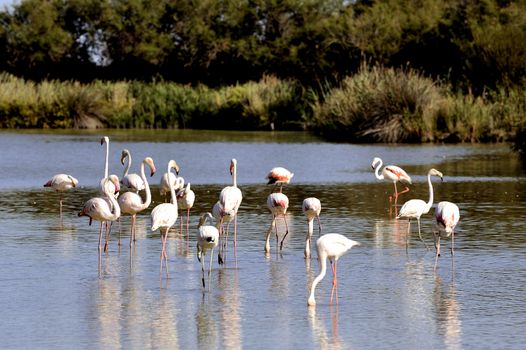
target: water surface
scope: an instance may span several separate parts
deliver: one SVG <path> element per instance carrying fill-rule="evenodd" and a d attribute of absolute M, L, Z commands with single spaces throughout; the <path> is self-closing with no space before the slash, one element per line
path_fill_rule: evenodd
<path fill-rule="evenodd" d="M 325 143 L 305 133 L 171 132 L 110 132 L 110 172 L 121 176 L 120 151 L 126 147 L 132 152 L 135 173 L 142 158 L 152 156 L 159 171 L 150 179 L 154 197 L 152 207 L 138 216 L 137 244 L 131 251 L 128 246 L 130 218 L 121 218 L 122 245 L 118 247 L 116 224 L 108 253 L 103 255 L 99 272 L 97 251 L 98 223 L 89 226 L 87 220 L 76 215 L 86 200 L 97 195 L 97 185 L 103 173 L 104 153 L 99 132 L 77 133 L 1 132 L 0 207 L 0 295 L 2 348 L 210 348 L 403 349 L 522 348 L 526 340 L 526 298 L 525 177 L 520 164 L 507 145 L 358 145 Z M 422 232 L 430 251 L 419 241 L 415 226 L 408 238 L 406 221 L 396 220 L 387 199 L 393 185 L 376 180 L 369 165 L 375 155 L 404 168 L 414 179 L 410 192 L 399 199 L 428 198 L 425 173 L 433 166 L 444 173 L 444 182 L 433 181 L 436 201 L 449 200 L 459 204 L 462 218 L 456 232 L 454 260 L 449 254 L 450 240 L 445 240 L 437 271 L 433 271 L 432 212 L 422 217 Z M 210 210 L 222 188 L 231 182 L 228 167 L 231 157 L 238 159 L 238 182 L 244 197 L 239 213 L 236 259 L 229 241 L 226 266 L 218 266 L 214 258 L 210 292 L 201 290 L 201 266 L 195 255 L 196 226 L 199 213 Z M 340 233 L 362 243 L 338 261 L 339 304 L 330 306 L 331 272 L 317 287 L 315 309 L 305 306 L 310 285 L 318 271 L 315 251 L 310 262 L 302 257 L 307 224 L 301 210 L 301 200 L 312 195 L 322 200 L 322 233 Z M 150 231 L 150 210 L 161 201 L 158 184 L 169 159 L 176 159 L 181 168 L 181 175 L 193 185 L 197 199 L 192 212 L 189 239 L 175 226 L 168 239 L 169 278 L 159 279 L 160 233 Z M 285 166 L 295 173 L 292 183 L 282 190 L 291 199 L 287 219 L 290 232 L 280 253 L 273 238 L 269 258 L 263 253 L 264 236 L 272 220 L 265 201 L 272 188 L 265 184 L 265 175 L 273 166 Z M 64 196 L 63 216 L 59 217 L 57 194 L 42 186 L 54 173 L 70 173 L 79 179 L 80 187 Z M 277 228 L 285 229 L 281 219 Z"/>

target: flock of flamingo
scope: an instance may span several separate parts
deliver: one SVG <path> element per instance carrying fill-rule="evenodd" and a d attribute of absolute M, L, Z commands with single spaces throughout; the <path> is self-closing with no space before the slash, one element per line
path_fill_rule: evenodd
<path fill-rule="evenodd" d="M 126 149 L 122 150 L 121 161 L 123 165 L 127 162 L 121 179 L 108 173 L 109 139 L 106 135 L 101 140 L 101 145 L 106 145 L 105 168 L 99 187 L 100 195 L 85 202 L 77 216 L 88 216 L 90 225 L 93 220 L 100 222 L 98 249 L 100 257 L 104 232 L 104 251 L 108 248 L 111 223 L 118 220 L 124 213 L 131 216 L 130 248 L 135 241 L 136 215 L 151 205 L 151 193 L 144 167 L 149 166 L 151 177 L 157 171 L 152 157 L 144 158 L 140 166 L 140 174 L 129 173 L 132 160 L 130 152 Z M 202 213 L 198 224 L 197 247 L 197 256 L 202 265 L 202 286 L 205 291 L 205 273 L 204 260 L 206 253 L 210 250 L 210 260 L 208 272 L 208 285 L 210 286 L 213 252 L 219 244 L 218 263 L 223 264 L 230 222 L 234 221 L 234 255 L 236 251 L 237 217 L 242 198 L 242 192 L 237 186 L 237 160 L 232 158 L 230 165 L 232 185 L 224 187 L 220 193 L 218 201 L 213 206 L 212 213 Z M 162 276 L 163 262 L 168 275 L 168 259 L 166 251 L 166 243 L 168 232 L 175 224 L 179 216 L 178 209 L 187 210 L 186 229 L 188 235 L 190 211 L 195 201 L 195 195 L 190 186 L 179 174 L 179 167 L 175 160 L 169 160 L 167 170 L 162 177 L 160 191 L 166 202 L 157 205 L 151 212 L 151 231 L 160 230 L 162 246 L 160 257 L 160 271 Z M 337 280 L 337 260 L 359 243 L 340 234 L 331 233 L 321 235 L 322 227 L 320 222 L 321 202 L 318 198 L 310 197 L 303 200 L 302 209 L 308 220 L 308 228 L 305 241 L 304 258 L 310 259 L 310 248 L 315 218 L 317 221 L 321 237 L 315 241 L 320 270 L 312 284 L 307 304 L 313 307 L 316 303 L 314 295 L 317 284 L 325 277 L 328 259 L 331 264 L 333 279 L 330 303 L 332 305 L 334 293 L 338 303 Z M 272 216 L 272 221 L 265 240 L 265 252 L 268 256 L 270 249 L 270 237 L 274 229 L 279 250 L 283 250 L 283 242 L 288 233 L 286 214 L 289 204 L 289 200 L 282 190 L 283 184 L 289 184 L 294 174 L 283 167 L 274 167 L 267 175 L 268 184 L 273 184 L 280 189 L 268 195 L 267 204 Z M 435 239 L 435 270 L 440 252 L 440 239 L 451 237 L 451 255 L 454 255 L 454 231 L 460 217 L 458 206 L 451 202 L 443 201 L 438 203 L 435 212 L 435 227 L 433 231 Z M 410 219 L 417 219 L 419 237 L 423 241 L 420 228 L 420 217 L 429 212 L 433 204 L 433 188 L 430 176 L 443 177 L 442 173 L 435 169 L 430 169 L 427 175 L 429 198 L 427 202 L 420 199 L 412 199 L 404 203 L 397 214 L 396 219 L 408 219 L 408 237 L 410 233 Z M 388 165 L 382 168 L 383 161 L 375 156 L 371 165 L 378 180 L 385 180 L 394 184 L 394 193 L 388 199 L 396 208 L 398 196 L 409 191 L 407 185 L 403 191 L 398 192 L 397 183 L 412 184 L 410 176 L 400 166 Z M 60 212 L 62 212 L 63 192 L 76 187 L 79 181 L 71 175 L 57 174 L 43 185 L 60 193 Z M 276 220 L 279 215 L 284 219 L 286 231 L 279 242 Z M 139 191 L 145 191 L 145 200 L 140 196 Z M 121 186 L 129 190 L 120 194 Z M 182 233 L 183 216 L 180 221 Z"/>

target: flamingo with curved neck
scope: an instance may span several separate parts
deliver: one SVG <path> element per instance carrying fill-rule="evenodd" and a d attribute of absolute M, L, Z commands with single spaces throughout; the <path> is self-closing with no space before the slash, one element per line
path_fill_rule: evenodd
<path fill-rule="evenodd" d="M 151 201 L 151 191 L 145 173 L 145 165 L 148 165 L 150 169 L 150 176 L 155 175 L 156 169 L 152 157 L 146 157 L 142 162 L 140 168 L 141 180 L 143 181 L 146 195 L 145 201 L 143 202 L 141 197 L 138 193 L 132 192 L 126 192 L 120 196 L 118 201 L 121 208 L 122 213 L 129 214 L 131 215 L 132 221 L 130 237 L 130 248 L 132 243 L 136 241 L 136 214 L 150 207 Z"/>
<path fill-rule="evenodd" d="M 394 192 L 393 196 L 395 200 L 395 206 L 397 203 L 397 199 L 399 195 L 408 192 L 410 188 L 406 187 L 402 192 L 398 192 L 397 187 L 397 182 L 408 184 L 412 184 L 412 181 L 410 177 L 406 172 L 406 171 L 399 167 L 394 165 L 388 165 L 383 168 L 380 175 L 380 170 L 384 162 L 379 157 L 375 157 L 372 162 L 371 166 L 375 171 L 375 177 L 379 180 L 383 180 L 393 182 L 394 186 Z"/>
<path fill-rule="evenodd" d="M 138 192 L 141 190 L 145 189 L 145 185 L 143 180 L 140 175 L 134 173 L 130 174 L 128 173 L 132 163 L 132 159 L 130 151 L 127 149 L 123 149 L 120 160 L 122 165 L 124 165 L 124 161 L 127 157 L 128 161 L 125 167 L 121 181 L 121 184 L 133 191 Z"/>
<path fill-rule="evenodd" d="M 154 208 L 151 213 L 151 219 L 152 223 L 151 230 L 155 232 L 158 228 L 161 233 L 162 249 L 160 257 L 161 261 L 160 272 L 162 276 L 163 258 L 164 258 L 166 269 L 166 274 L 168 275 L 168 264 L 165 246 L 169 229 L 174 225 L 178 217 L 178 209 L 175 191 L 173 183 L 170 184 L 171 202 L 169 203 L 161 203 Z M 179 167 L 175 160 L 170 160 L 167 169 L 167 173 L 170 173 L 173 168 L 179 174 Z"/>
<path fill-rule="evenodd" d="M 312 284 L 310 294 L 308 300 L 308 305 L 313 307 L 316 303 L 314 295 L 316 286 L 324 277 L 326 273 L 327 259 L 331 260 L 331 264 L 333 275 L 333 285 L 331 295 L 330 304 L 332 304 L 334 294 L 336 290 L 336 303 L 338 303 L 337 282 L 337 262 L 339 258 L 350 250 L 354 246 L 360 245 L 360 243 L 353 240 L 351 240 L 340 234 L 325 234 L 316 241 L 318 257 L 320 265 L 320 273 L 314 280 Z"/>
<path fill-rule="evenodd" d="M 417 219 L 418 225 L 419 236 L 422 241 L 427 246 L 421 235 L 420 218 L 422 214 L 427 214 L 432 206 L 434 198 L 433 187 L 431 180 L 431 176 L 435 176 L 439 177 L 443 182 L 443 174 L 439 171 L 433 168 L 428 171 L 427 178 L 429 193 L 429 198 L 428 203 L 420 199 L 413 199 L 405 202 L 396 218 L 396 219 L 405 218 L 409 219 L 408 224 L 408 229 L 407 238 L 410 233 L 410 227 L 411 219 Z M 407 246 L 407 239 L 406 244 Z"/>

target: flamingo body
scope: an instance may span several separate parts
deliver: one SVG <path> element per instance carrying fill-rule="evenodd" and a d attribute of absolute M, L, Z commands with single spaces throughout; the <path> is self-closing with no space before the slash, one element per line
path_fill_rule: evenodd
<path fill-rule="evenodd" d="M 275 184 L 276 186 L 280 185 L 280 192 L 282 192 L 282 185 L 290 183 L 291 180 L 294 175 L 295 174 L 286 169 L 282 167 L 275 167 L 270 170 L 271 171 L 267 174 L 266 179 L 268 179 L 268 183 L 266 184 Z"/>
<path fill-rule="evenodd" d="M 395 194 L 394 192 L 395 204 L 397 200 L 397 197 L 401 194 L 409 191 L 409 188 L 406 188 L 403 192 L 398 192 L 396 183 L 399 182 L 405 184 L 412 184 L 412 180 L 405 170 L 397 166 L 393 165 L 387 165 L 382 169 L 380 175 L 380 170 L 382 166 L 383 162 L 379 157 L 375 157 L 372 162 L 371 166 L 375 171 L 375 175 L 378 180 L 383 180 L 394 183 Z"/>
<path fill-rule="evenodd" d="M 272 214 L 272 221 L 266 236 L 265 253 L 270 253 L 270 236 L 274 227 L 276 227 L 276 239 L 278 239 L 278 234 L 276 224 L 276 220 L 277 216 L 283 216 L 285 221 L 286 228 L 286 232 L 281 241 L 280 250 L 282 249 L 284 240 L 288 233 L 288 226 L 286 218 L 286 213 L 289 206 L 289 200 L 287 196 L 280 192 L 275 193 L 271 193 L 267 198 L 267 205 L 269 209 Z"/>
<path fill-rule="evenodd" d="M 219 240 L 219 231 L 217 227 L 212 225 L 206 224 L 206 221 L 209 219 L 212 223 L 213 217 L 210 213 L 206 213 L 201 216 L 200 221 L 198 226 L 197 249 L 197 255 L 198 259 L 202 264 L 202 281 L 203 289 L 205 288 L 204 267 L 204 258 L 208 250 L 212 251 L 211 252 L 210 257 L 210 264 L 209 266 L 208 277 L 210 281 L 212 263 L 213 253 L 213 249 L 218 246 Z M 209 287 L 210 289 L 210 282 Z"/>
<path fill-rule="evenodd" d="M 427 177 L 429 192 L 429 199 L 427 203 L 420 199 L 413 199 L 406 202 L 404 204 L 401 208 L 396 218 L 398 219 L 403 218 L 409 219 L 408 230 L 408 237 L 410 230 L 410 223 L 411 219 L 416 219 L 418 224 L 419 236 L 422 241 L 425 244 L 424 240 L 422 239 L 420 225 L 420 219 L 421 215 L 428 213 L 433 203 L 434 196 L 432 183 L 431 180 L 431 176 L 435 176 L 440 177 L 443 181 L 443 174 L 439 171 L 435 169 L 430 169 L 428 172 Z"/>
<path fill-rule="evenodd" d="M 64 174 L 59 174 L 55 175 L 48 181 L 42 186 L 46 187 L 50 187 L 54 190 L 58 192 L 63 192 L 72 188 L 73 188 L 77 187 L 78 183 L 77 179 L 70 175 Z"/>
<path fill-rule="evenodd" d="M 131 191 L 138 192 L 145 189 L 145 185 L 143 179 L 139 175 L 134 173 L 128 174 L 129 170 L 131 166 L 132 162 L 131 154 L 128 149 L 124 149 L 121 154 L 121 164 L 124 165 L 124 161 L 127 157 L 128 160 L 120 183 L 124 186 L 131 190 Z"/>
<path fill-rule="evenodd" d="M 325 234 L 318 239 L 316 243 L 319 265 L 320 263 L 320 273 L 314 280 L 312 284 L 310 294 L 308 300 L 308 305 L 313 307 L 316 303 L 314 295 L 316 286 L 324 277 L 326 273 L 326 260 L 328 259 L 332 262 L 333 278 L 333 285 L 330 303 L 332 304 L 334 291 L 336 290 L 336 298 L 337 296 L 337 262 L 340 257 L 346 253 L 353 247 L 361 243 L 351 240 L 340 234 Z"/>
<path fill-rule="evenodd" d="M 435 257 L 435 268 L 436 270 L 437 260 L 440 255 L 440 238 L 452 236 L 451 243 L 451 254 L 454 255 L 454 232 L 455 228 L 458 223 L 460 218 L 460 214 L 459 209 L 457 205 L 451 202 L 445 201 L 439 202 L 435 211 L 435 219 L 436 221 L 434 233 L 435 239 L 436 256 Z"/>
<path fill-rule="evenodd" d="M 310 258 L 310 245 L 311 239 L 313 232 L 313 222 L 314 218 L 317 218 L 319 227 L 320 235 L 321 233 L 321 226 L 319 218 L 321 211 L 321 204 L 320 200 L 314 197 L 310 197 L 303 200 L 302 207 L 303 212 L 306 216 L 308 221 L 308 230 L 305 243 L 305 247 L 304 254 L 305 258 Z"/>

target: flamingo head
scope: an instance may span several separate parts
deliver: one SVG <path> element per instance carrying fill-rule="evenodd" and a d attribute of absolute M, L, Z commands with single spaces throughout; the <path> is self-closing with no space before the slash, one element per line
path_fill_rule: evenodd
<path fill-rule="evenodd" d="M 104 143 L 108 144 L 109 142 L 109 137 L 107 136 L 103 136 L 105 137 L 102 137 L 100 142 L 102 146 Z"/>
<path fill-rule="evenodd" d="M 149 166 L 150 170 L 150 176 L 152 176 L 154 175 L 156 171 L 156 167 L 155 166 L 152 158 L 151 157 L 147 157 L 142 161 Z"/>
<path fill-rule="evenodd" d="M 371 165 L 372 169 L 376 169 L 377 166 L 382 162 L 380 158 L 379 157 L 375 157 L 373 160 Z"/>
<path fill-rule="evenodd" d="M 71 182 L 71 184 L 73 188 L 77 187 L 78 183 L 78 180 L 72 176 L 70 175 L 68 175 L 68 177 Z"/>
<path fill-rule="evenodd" d="M 122 150 L 120 161 L 122 165 L 124 165 L 124 161 L 129 155 L 130 154 L 128 149 L 123 149 L 123 152 Z"/>
<path fill-rule="evenodd" d="M 169 173 L 171 169 L 174 169 L 177 175 L 179 174 L 180 169 L 178 165 L 175 160 L 170 160 L 168 164 L 168 171 Z"/>
<path fill-rule="evenodd" d="M 237 165 L 237 161 L 234 157 L 234 159 L 231 159 L 230 168 L 230 175 L 233 175 L 234 171 L 235 172 Z"/>
<path fill-rule="evenodd" d="M 114 189 L 113 194 L 119 192 L 120 190 L 120 183 L 119 179 L 117 175 L 116 175 L 113 174 L 108 177 L 108 181 L 109 181 L 114 184 Z M 106 188 L 106 185 L 105 186 Z"/>
<path fill-rule="evenodd" d="M 433 168 L 429 170 L 428 175 L 430 175 L 440 177 L 441 181 L 443 181 L 443 174 L 439 171 Z"/>

